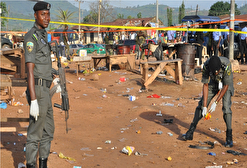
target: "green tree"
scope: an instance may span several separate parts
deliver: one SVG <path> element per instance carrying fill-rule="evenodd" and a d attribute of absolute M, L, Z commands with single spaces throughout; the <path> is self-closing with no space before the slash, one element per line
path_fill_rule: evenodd
<path fill-rule="evenodd" d="M 87 23 L 92 24 L 98 23 L 98 13 L 96 13 L 92 11 L 89 12 L 91 13 L 83 18 L 83 23 Z"/>
<path fill-rule="evenodd" d="M 0 4 L 1 12 L 1 17 L 5 17 L 8 13 L 6 6 L 6 3 L 5 2 L 1 2 Z M 1 19 L 1 28 L 3 28 L 4 27 L 6 22 L 8 22 L 8 20 L 6 19 Z"/>
<path fill-rule="evenodd" d="M 124 14 L 122 14 L 118 13 L 117 15 L 117 19 L 123 19 L 124 18 Z"/>
<path fill-rule="evenodd" d="M 62 10 L 60 7 L 57 11 L 58 14 L 55 14 L 55 17 L 56 15 L 58 21 L 61 22 L 65 23 L 70 22 L 71 19 L 73 19 L 73 14 L 76 12 L 71 12 L 67 10 Z M 67 24 L 61 24 L 57 27 L 60 27 L 65 28 Z"/>
<path fill-rule="evenodd" d="M 134 16 L 133 18 L 130 14 L 127 18 L 127 19 L 131 19 L 134 18 Z"/>
<path fill-rule="evenodd" d="M 230 14 L 231 5 L 227 2 L 219 1 L 215 3 L 210 7 L 209 14 L 209 16 L 217 16 L 221 15 Z M 240 15 L 241 13 L 238 9 L 236 3 L 235 5 L 235 15 Z"/>
<path fill-rule="evenodd" d="M 181 23 L 183 18 L 185 15 L 185 9 L 184 0 L 183 1 L 181 5 L 180 7 L 179 5 L 179 13 L 178 18 L 178 22 Z"/>
<path fill-rule="evenodd" d="M 142 18 L 142 15 L 140 11 L 137 15 L 137 18 Z"/>
<path fill-rule="evenodd" d="M 167 8 L 167 14 L 168 22 L 168 26 L 171 26 L 172 24 L 172 8 Z"/>

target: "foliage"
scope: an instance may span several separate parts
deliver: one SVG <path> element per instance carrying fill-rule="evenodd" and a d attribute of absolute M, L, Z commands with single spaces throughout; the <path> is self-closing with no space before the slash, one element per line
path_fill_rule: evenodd
<path fill-rule="evenodd" d="M 230 14 L 231 4 L 230 4 L 227 2 L 219 1 L 215 3 L 210 7 L 209 14 L 209 16 L 217 16 L 221 15 Z M 236 3 L 235 5 L 235 15 L 240 15 L 241 13 L 238 9 Z"/>
<path fill-rule="evenodd" d="M 58 21 L 61 22 L 66 23 L 70 21 L 70 19 L 74 18 L 73 17 L 73 14 L 76 12 L 71 12 L 67 10 L 62 10 L 60 7 L 57 11 L 58 14 L 55 14 L 57 18 Z M 60 27 L 65 28 L 67 24 L 61 24 L 57 27 Z"/>
<path fill-rule="evenodd" d="M 180 7 L 179 5 L 179 10 L 178 23 L 181 23 L 183 18 L 185 15 L 185 9 L 184 0 L 183 1 L 181 5 Z"/>
<path fill-rule="evenodd" d="M 241 13 L 242 14 L 247 14 L 247 4 L 239 8 L 239 10 Z"/>
<path fill-rule="evenodd" d="M 6 3 L 5 2 L 1 2 L 0 5 L 2 11 L 1 16 L 4 17 L 8 14 L 7 8 L 6 7 Z M 4 27 L 6 22 L 8 22 L 7 19 L 1 19 L 1 27 Z"/>
<path fill-rule="evenodd" d="M 123 19 L 124 18 L 124 14 L 122 14 L 118 13 L 117 15 L 117 19 Z"/>
<path fill-rule="evenodd" d="M 134 18 L 134 16 L 133 18 L 130 14 L 127 18 L 127 19 L 131 19 Z"/>
<path fill-rule="evenodd" d="M 140 11 L 137 15 L 137 18 L 142 18 L 142 15 Z"/>
<path fill-rule="evenodd" d="M 92 11 L 91 10 L 90 14 L 84 17 L 83 22 L 84 23 L 94 24 L 98 22 L 98 13 L 96 13 Z"/>
<path fill-rule="evenodd" d="M 91 2 L 89 6 L 90 6 L 90 12 L 91 10 L 90 15 L 92 11 L 93 15 L 95 12 L 98 16 L 99 8 L 100 5 L 100 22 L 103 22 L 112 21 L 113 15 L 113 10 L 114 12 L 113 6 L 109 4 L 108 0 L 103 0 L 105 1 L 100 0 L 100 2 L 97 0 L 95 2 Z"/>
<path fill-rule="evenodd" d="M 167 16 L 168 22 L 168 26 L 171 26 L 172 24 L 172 8 L 167 8 Z"/>

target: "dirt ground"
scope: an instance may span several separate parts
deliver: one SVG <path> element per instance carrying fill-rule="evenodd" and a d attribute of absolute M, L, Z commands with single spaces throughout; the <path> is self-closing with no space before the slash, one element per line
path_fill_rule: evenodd
<path fill-rule="evenodd" d="M 84 168 L 98 167 L 107 168 L 118 168 L 137 167 L 148 168 L 152 167 L 197 168 L 203 168 L 207 166 L 240 167 L 247 167 L 247 156 L 240 155 L 240 156 L 227 153 L 228 148 L 224 147 L 226 127 L 222 115 L 222 102 L 220 102 L 210 120 L 201 120 L 199 123 L 195 132 L 193 141 L 183 141 L 180 136 L 187 131 L 193 118 L 194 111 L 198 103 L 198 98 L 202 93 L 201 73 L 195 75 L 196 80 L 188 81 L 184 81 L 183 85 L 178 85 L 173 81 L 169 75 L 165 76 L 161 76 L 150 85 L 148 92 L 139 92 L 141 85 L 141 75 L 125 70 L 114 70 L 111 72 L 102 70 L 98 70 L 85 77 L 82 72 L 76 77 L 74 64 L 69 64 L 70 68 L 66 74 L 67 80 L 71 82 L 67 84 L 70 102 L 70 107 L 68 125 L 71 129 L 67 135 L 65 129 L 64 112 L 54 107 L 55 132 L 51 147 L 51 153 L 48 159 L 48 168 L 73 168 L 73 166 L 78 166 Z M 247 116 L 246 112 L 247 102 L 247 65 L 241 65 L 242 72 L 238 73 L 234 72 L 234 80 L 235 94 L 232 98 L 232 105 L 233 117 L 232 122 L 234 146 L 231 150 L 242 152 L 247 154 L 247 134 L 243 134 L 247 131 Z M 11 132 L 7 133 L 1 133 L 1 168 L 17 168 L 19 163 L 25 163 L 26 165 L 24 147 L 26 140 L 26 136 L 25 132 Z M 7 109 L 1 109 L 1 117 L 10 117 L 27 118 L 29 114 L 29 108 L 23 93 L 27 87 L 18 87 L 13 87 L 15 94 L 15 101 L 23 103 L 23 106 L 12 106 L 8 105 Z M 206 141 L 217 142 L 213 149 L 199 149 L 189 148 L 189 145 L 203 145 L 199 142 L 204 142 Z M 2 123 L 1 127 L 27 127 L 28 123 L 23 122 L 17 123 Z M 136 150 L 129 156 L 121 152 L 125 146 L 133 146 Z M 53 103 L 61 103 L 60 94 L 55 94 L 52 99 Z M 63 159 L 59 157 L 59 152 L 65 156 L 76 160 Z M 136 100 L 131 102 L 128 98 L 128 95 L 136 96 Z M 92 80 L 93 74 L 99 75 L 99 81 Z M 232 165 L 227 164 L 228 161 L 232 162 L 235 158 L 239 162 Z M 161 96 L 160 98 L 146 98 L 154 94 Z M 173 123 L 164 123 L 164 119 L 173 119 Z M 120 77 L 126 77 L 126 82 L 119 82 Z M 209 155 L 208 152 L 214 152 L 216 156 Z M 78 77 L 85 78 L 85 80 L 78 80 Z M 161 112 L 162 116 L 155 116 Z M 158 131 L 162 131 L 162 134 L 157 134 Z M 139 155 L 134 154 L 139 151 Z M 168 157 L 172 158 L 169 162 Z"/>

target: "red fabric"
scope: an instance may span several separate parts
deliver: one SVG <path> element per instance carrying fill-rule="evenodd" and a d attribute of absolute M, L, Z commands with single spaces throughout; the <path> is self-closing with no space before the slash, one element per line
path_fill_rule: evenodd
<path fill-rule="evenodd" d="M 158 98 L 162 97 L 156 94 L 154 94 L 150 96 L 147 96 L 147 98 Z"/>

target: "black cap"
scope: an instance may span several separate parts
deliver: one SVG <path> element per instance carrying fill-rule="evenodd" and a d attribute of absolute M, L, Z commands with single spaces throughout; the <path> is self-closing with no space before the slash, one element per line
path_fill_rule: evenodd
<path fill-rule="evenodd" d="M 221 62 L 218 56 L 212 56 L 209 61 L 209 68 L 210 72 L 212 72 L 214 74 L 218 72 L 219 72 L 219 71 L 221 67 Z"/>
<path fill-rule="evenodd" d="M 51 4 L 43 1 L 39 1 L 34 5 L 33 9 L 35 12 L 41 10 L 50 10 L 51 6 Z"/>

